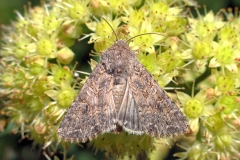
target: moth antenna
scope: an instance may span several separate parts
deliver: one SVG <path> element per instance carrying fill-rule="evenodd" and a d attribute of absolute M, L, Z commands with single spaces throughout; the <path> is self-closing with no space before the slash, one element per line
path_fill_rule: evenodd
<path fill-rule="evenodd" d="M 126 42 L 128 42 L 133 39 L 140 36 L 144 35 L 153 34 L 160 35 L 166 37 L 166 35 L 158 33 L 152 32 L 148 33 L 146 33 L 140 34 L 130 38 L 131 39 L 126 40 Z M 175 41 L 174 39 L 170 37 L 170 39 L 174 40 Z"/>
<path fill-rule="evenodd" d="M 116 38 L 116 41 L 118 41 L 118 38 L 116 33 L 113 28 L 109 23 L 104 17 L 102 17 L 110 27 L 112 30 Z"/>

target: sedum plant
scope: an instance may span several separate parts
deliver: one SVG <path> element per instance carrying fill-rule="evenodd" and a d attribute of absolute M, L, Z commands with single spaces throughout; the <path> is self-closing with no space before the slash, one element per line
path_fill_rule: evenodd
<path fill-rule="evenodd" d="M 107 133 L 99 136 L 87 144 L 97 151 L 104 151 L 107 157 L 120 158 L 137 158 L 144 153 L 151 159 L 159 159 L 159 153 L 163 151 L 166 155 L 170 147 L 178 140 L 177 144 L 183 150 L 173 155 L 179 159 L 240 159 L 239 148 L 240 100 L 239 96 L 240 76 L 239 68 L 240 56 L 240 38 L 238 37 L 240 20 L 238 14 L 234 14 L 230 11 L 221 10 L 218 14 L 214 15 L 211 11 L 202 15 L 198 14 L 197 18 L 193 17 L 183 4 L 191 6 L 195 5 L 191 0 L 176 1 L 168 0 L 152 0 L 148 1 L 134 0 L 127 1 L 123 0 L 114 1 L 102 0 L 55 0 L 38 7 L 28 7 L 23 15 L 17 12 L 18 20 L 10 26 L 5 26 L 0 52 L 0 75 L 1 117 L 1 122 L 8 122 L 14 124 L 11 132 L 21 134 L 22 138 L 32 139 L 35 144 L 41 145 L 46 152 L 42 153 L 51 160 L 51 152 L 56 153 L 58 146 L 62 146 L 64 159 L 70 158 L 66 156 L 69 144 L 58 139 L 57 129 L 66 111 L 85 82 L 85 78 L 79 78 L 77 73 L 86 73 L 84 72 L 76 72 L 76 67 L 81 68 L 81 63 L 77 64 L 77 54 L 86 54 L 81 47 L 79 53 L 73 53 L 73 46 L 84 44 L 83 39 L 88 38 L 88 44 L 94 44 L 94 55 L 100 56 L 102 52 L 112 45 L 116 39 L 111 28 L 101 17 L 105 18 L 117 34 L 119 39 L 127 39 L 145 33 L 159 33 L 145 35 L 134 38 L 128 43 L 132 50 L 136 50 L 139 60 L 155 78 L 161 86 L 166 88 L 169 95 L 173 98 L 187 118 L 191 129 L 191 134 L 165 139 L 156 139 L 147 135 L 137 136 L 123 132 L 119 134 Z M 90 64 L 92 68 L 96 65 L 96 61 L 91 59 Z M 178 89 L 185 86 L 185 90 Z M 176 89 L 176 93 L 170 90 Z"/>

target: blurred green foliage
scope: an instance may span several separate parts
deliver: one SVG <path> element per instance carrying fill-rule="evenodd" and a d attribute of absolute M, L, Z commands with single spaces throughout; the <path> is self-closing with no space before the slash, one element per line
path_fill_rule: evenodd
<path fill-rule="evenodd" d="M 32 4 L 30 5 L 35 6 L 40 4 L 40 0 L 19 0 L 15 1 L 5 0 L 0 0 L 0 24 L 8 24 L 12 21 L 16 20 L 16 13 L 15 15 L 14 10 L 16 10 L 22 13 L 23 13 L 24 9 L 24 5 Z"/>

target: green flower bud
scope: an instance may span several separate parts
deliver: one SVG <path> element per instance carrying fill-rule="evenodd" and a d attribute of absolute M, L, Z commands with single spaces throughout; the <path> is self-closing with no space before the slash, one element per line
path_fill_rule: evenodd
<path fill-rule="evenodd" d="M 233 140 L 231 134 L 227 132 L 222 132 L 224 133 L 220 133 L 216 138 L 215 136 L 215 142 L 216 146 L 220 148 L 221 149 L 226 149 L 231 146 Z"/>
<path fill-rule="evenodd" d="M 159 3 L 154 3 L 152 7 L 151 5 L 151 10 L 153 14 L 157 14 L 158 16 L 157 15 L 158 18 L 166 16 L 165 14 L 168 14 L 169 10 L 169 5 L 165 4 L 167 3 L 161 2 L 157 2 Z"/>
<path fill-rule="evenodd" d="M 184 107 L 184 110 L 186 114 L 186 116 L 193 118 L 196 118 L 200 116 L 202 112 L 203 108 L 203 107 L 200 101 L 195 99 L 191 99 L 187 101 Z"/>
<path fill-rule="evenodd" d="M 178 57 L 173 55 L 170 51 L 166 51 L 168 52 L 163 53 L 158 56 L 158 60 L 161 62 L 159 64 L 163 70 L 165 70 L 166 73 L 170 73 L 171 72 L 180 64 L 181 64 L 182 61 Z"/>
<path fill-rule="evenodd" d="M 55 48 L 53 42 L 47 39 L 42 39 L 38 42 L 37 46 L 37 50 L 39 54 L 45 56 L 49 56 L 55 52 Z"/>
<path fill-rule="evenodd" d="M 234 41 L 232 42 L 236 41 L 237 36 L 236 31 L 237 30 L 233 27 L 229 25 L 226 25 L 220 29 L 219 37 L 221 40 L 221 41 L 225 40 L 226 41 Z"/>
<path fill-rule="evenodd" d="M 82 27 L 78 24 L 74 24 L 70 23 L 72 24 L 64 24 L 62 28 L 62 31 L 63 35 L 69 38 L 71 38 L 76 39 L 80 37 L 82 33 Z"/>
<path fill-rule="evenodd" d="M 158 75 L 160 73 L 161 67 L 159 66 L 159 62 L 156 56 L 156 54 L 148 54 L 140 53 L 137 55 L 139 60 L 141 63 L 142 64 L 143 64 L 150 73 L 154 75 Z"/>
<path fill-rule="evenodd" d="M 233 53 L 233 49 L 229 46 L 220 46 L 216 55 L 216 58 L 218 62 L 225 65 L 230 64 L 234 62 Z"/>
<path fill-rule="evenodd" d="M 103 19 L 101 23 L 97 23 L 96 30 L 95 29 L 96 34 L 100 36 L 101 37 L 105 37 L 111 35 L 112 35 L 112 30 L 107 23 L 106 23 Z M 110 21 L 107 22 L 113 27 L 118 27 L 114 25 L 114 22 Z"/>
<path fill-rule="evenodd" d="M 71 82 L 73 78 L 72 74 L 68 67 L 64 67 L 66 68 L 59 68 L 59 70 L 56 70 L 55 74 L 54 72 L 54 78 L 55 82 L 59 83 L 60 84 L 62 80 L 66 80 L 67 82 Z"/>
<path fill-rule="evenodd" d="M 211 51 L 211 46 L 208 44 L 204 42 L 200 41 L 195 43 L 193 49 L 192 48 L 192 53 L 194 57 L 194 58 L 199 59 L 203 59 L 209 56 L 209 55 Z"/>
<path fill-rule="evenodd" d="M 224 110 L 223 111 L 224 114 L 228 114 L 232 113 L 233 110 L 237 107 L 238 107 L 238 105 L 236 101 L 236 97 L 234 96 L 223 96 L 220 100 L 219 107 Z"/>
<path fill-rule="evenodd" d="M 189 152 L 189 157 L 191 157 L 191 160 L 195 160 L 199 159 L 201 152 L 201 150 L 199 149 L 194 149 Z"/>
<path fill-rule="evenodd" d="M 196 25 L 196 31 L 198 35 L 205 36 L 209 35 L 209 34 L 215 30 L 215 26 L 214 26 L 215 24 L 211 22 L 207 21 L 203 22 L 205 21 L 198 21 Z"/>
<path fill-rule="evenodd" d="M 43 109 L 45 102 L 46 104 L 50 101 L 48 97 L 41 98 L 37 97 L 33 98 L 30 98 L 32 99 L 28 101 L 28 105 L 30 110 L 31 110 L 32 113 L 38 113 Z"/>
<path fill-rule="evenodd" d="M 49 115 L 50 119 L 55 119 L 57 115 L 58 117 L 59 113 L 60 110 L 58 105 L 53 105 L 44 110 L 44 112 L 48 117 Z"/>
<path fill-rule="evenodd" d="M 48 16 L 44 16 L 43 20 L 43 24 L 46 29 L 51 31 L 51 30 L 55 29 L 54 30 L 59 27 L 60 23 L 60 22 L 57 17 L 53 16 L 55 15 L 50 15 Z"/>
<path fill-rule="evenodd" d="M 44 125 L 45 125 L 44 127 L 42 123 L 41 125 L 41 121 L 39 124 L 39 122 L 37 122 L 36 121 L 37 125 L 33 124 L 35 125 L 30 128 L 31 138 L 34 139 L 34 143 L 42 144 L 43 145 L 46 141 L 47 136 L 46 138 L 46 136 L 48 131 L 47 128 L 48 127 L 45 123 Z M 39 121 L 40 121 L 40 119 L 36 120 Z"/>
<path fill-rule="evenodd" d="M 234 80 L 231 78 L 226 76 L 226 77 L 221 76 L 221 78 L 220 76 L 217 80 L 217 85 L 218 89 L 224 93 L 230 92 L 234 90 Z"/>
<path fill-rule="evenodd" d="M 26 72 L 23 70 L 19 68 L 15 76 L 15 80 L 14 81 L 16 86 L 21 87 L 19 88 L 23 88 L 27 83 L 26 78 Z"/>
<path fill-rule="evenodd" d="M 43 94 L 42 93 L 53 88 L 53 84 L 52 86 L 51 83 L 49 81 L 47 76 L 45 76 L 41 77 L 42 78 L 35 80 L 37 81 L 33 84 L 34 92 L 35 92 L 39 94 Z"/>
<path fill-rule="evenodd" d="M 85 18 L 86 18 L 86 16 L 88 12 L 86 5 L 82 2 L 83 3 L 80 3 L 81 1 L 79 3 L 77 2 L 72 4 L 71 3 L 72 7 L 69 7 L 68 12 L 69 10 L 69 14 L 71 18 L 81 20 Z"/>
<path fill-rule="evenodd" d="M 28 33 L 34 37 L 36 37 L 37 33 L 38 33 L 38 29 L 35 25 L 29 24 L 27 28 Z"/>
<path fill-rule="evenodd" d="M 43 66 L 41 66 L 37 64 L 33 65 L 32 65 L 30 69 L 30 72 L 35 75 L 37 75 L 43 72 L 44 69 Z"/>
<path fill-rule="evenodd" d="M 42 74 L 44 70 L 45 60 L 43 58 L 37 57 L 32 57 L 28 59 L 26 59 L 26 61 L 29 65 L 30 72 L 35 75 L 37 75 Z"/>
<path fill-rule="evenodd" d="M 69 38 L 61 34 L 62 35 L 59 35 L 56 42 L 57 42 L 57 46 L 58 48 L 69 47 L 73 46 L 75 42 L 75 39 Z"/>
<path fill-rule="evenodd" d="M 34 128 L 37 134 L 45 134 L 47 130 L 47 128 L 46 124 L 44 124 L 40 118 L 35 122 L 34 127 Z"/>
<path fill-rule="evenodd" d="M 110 39 L 107 39 L 109 40 L 103 43 L 102 41 L 100 42 L 95 42 L 94 47 L 94 48 L 97 52 L 101 52 L 105 50 L 111 46 L 112 45 L 112 41 L 111 43 Z"/>
<path fill-rule="evenodd" d="M 220 115 L 219 114 L 215 114 L 213 115 L 208 117 L 206 121 L 207 121 L 207 128 L 213 131 L 219 131 L 224 125 L 224 123 Z"/>
<path fill-rule="evenodd" d="M 15 85 L 15 81 L 14 83 L 15 79 L 14 75 L 13 75 L 9 73 L 5 72 L 5 73 L 1 75 L 1 80 L 2 80 L 1 84 L 2 82 L 1 86 L 3 83 L 3 86 L 8 87 L 13 87 Z"/>
<path fill-rule="evenodd" d="M 25 56 L 27 53 L 27 51 L 23 49 L 17 48 L 14 53 L 14 56 L 19 59 L 22 59 L 24 56 L 25 58 Z"/>
<path fill-rule="evenodd" d="M 190 148 L 188 154 L 187 159 L 192 160 L 202 160 L 217 159 L 218 156 L 215 154 L 209 153 L 209 152 L 206 147 L 205 144 L 198 145 L 194 144 L 192 148 Z"/>
<path fill-rule="evenodd" d="M 57 101 L 60 107 L 67 108 L 71 105 L 75 97 L 75 93 L 74 95 L 73 92 L 70 90 L 63 90 L 61 91 L 60 91 L 59 95 L 58 93 Z"/>
<path fill-rule="evenodd" d="M 144 12 L 141 10 L 134 10 L 129 16 L 127 20 L 128 21 L 130 26 L 136 26 L 137 27 L 141 25 L 142 21 L 141 19 L 145 18 L 144 17 Z"/>
<path fill-rule="evenodd" d="M 63 48 L 57 52 L 57 58 L 59 62 L 66 65 L 71 63 L 74 57 L 74 53 L 68 48 L 67 47 Z"/>

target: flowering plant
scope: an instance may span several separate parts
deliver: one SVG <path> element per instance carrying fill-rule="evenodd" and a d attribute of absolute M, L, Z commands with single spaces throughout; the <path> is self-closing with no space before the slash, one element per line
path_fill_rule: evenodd
<path fill-rule="evenodd" d="M 81 67 L 81 63 L 77 64 L 76 55 L 86 54 L 80 49 L 79 53 L 73 51 L 74 46 L 84 44 L 83 38 L 89 38 L 89 43 L 94 43 L 94 54 L 99 56 L 105 50 L 114 44 L 115 38 L 112 30 L 102 18 L 103 16 L 122 40 L 144 33 L 159 33 L 163 35 L 150 34 L 134 38 L 129 44 L 132 50 L 138 50 L 138 55 L 139 60 L 155 78 L 161 87 L 174 89 L 178 86 L 184 86 L 186 90 L 179 90 L 170 94 L 187 118 L 192 132 L 187 136 L 181 136 L 174 140 L 179 140 L 178 144 L 184 151 L 173 154 L 180 159 L 240 159 L 239 148 L 240 100 L 239 96 L 240 76 L 239 68 L 240 54 L 240 44 L 238 34 L 240 18 L 232 13 L 223 10 L 215 16 L 211 11 L 195 18 L 182 7 L 183 3 L 194 5 L 191 0 L 174 1 L 152 0 L 143 2 L 139 0 L 86 0 L 67 0 L 63 1 L 57 0 L 50 3 L 45 3 L 40 7 L 28 8 L 24 15 L 18 14 L 18 20 L 11 25 L 4 28 L 6 32 L 3 36 L 0 52 L 0 84 L 1 88 L 0 95 L 3 99 L 1 110 L 1 122 L 10 122 L 14 124 L 12 132 L 21 134 L 23 138 L 29 138 L 52 152 L 56 152 L 57 146 L 62 146 L 64 150 L 64 159 L 68 159 L 66 155 L 70 143 L 61 142 L 57 135 L 57 129 L 64 114 L 73 101 L 85 80 L 77 78 L 76 66 Z M 169 150 L 169 146 L 173 144 L 173 139 L 160 140 L 146 135 L 141 136 L 131 135 L 123 132 L 117 135 L 109 133 L 100 136 L 87 144 L 93 147 L 96 151 L 100 150 L 105 151 L 106 156 L 111 156 L 116 158 L 135 157 L 144 152 L 148 157 L 153 159 L 157 157 L 160 150 Z M 90 64 L 92 68 L 96 65 L 96 61 L 91 59 Z M 44 152 L 45 156 L 50 160 L 50 152 Z"/>

